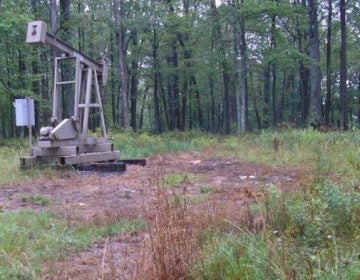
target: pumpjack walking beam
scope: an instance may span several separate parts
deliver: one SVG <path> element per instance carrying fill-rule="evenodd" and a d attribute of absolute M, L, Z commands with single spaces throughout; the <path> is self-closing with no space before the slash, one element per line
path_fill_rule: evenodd
<path fill-rule="evenodd" d="M 37 45 L 43 45 L 48 44 L 59 50 L 64 56 L 55 58 L 54 73 L 53 107 L 52 118 L 52 126 L 44 127 L 40 128 L 40 138 L 35 146 L 31 148 L 31 156 L 20 159 L 21 167 L 27 167 L 36 164 L 77 165 L 113 162 L 115 166 L 119 166 L 120 159 L 119 152 L 114 150 L 113 144 L 108 141 L 103 110 L 101 99 L 101 93 L 103 88 L 106 84 L 108 75 L 108 68 L 105 58 L 99 62 L 91 58 L 62 41 L 53 35 L 46 32 L 46 24 L 41 21 L 35 21 L 28 24 L 27 35 L 26 41 L 30 44 Z M 62 120 L 61 103 L 61 87 L 70 85 L 73 85 L 74 103 L 74 111 L 72 116 L 67 116 Z M 102 135 L 101 137 L 91 137 L 88 135 L 90 111 L 94 109 L 98 110 Z M 63 60 L 75 60 L 75 76 L 73 80 L 62 80 L 61 69 L 60 65 Z"/>

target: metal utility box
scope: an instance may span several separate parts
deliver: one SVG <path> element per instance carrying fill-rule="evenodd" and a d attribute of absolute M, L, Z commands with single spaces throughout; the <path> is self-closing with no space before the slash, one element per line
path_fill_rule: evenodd
<path fill-rule="evenodd" d="M 15 108 L 16 116 L 16 126 L 34 126 L 35 124 L 34 102 L 34 100 L 32 99 L 26 98 L 28 99 L 16 99 L 14 104 Z"/>
<path fill-rule="evenodd" d="M 46 43 L 46 33 L 47 27 L 45 23 L 41 21 L 34 21 L 29 23 L 27 29 L 27 33 L 26 42 L 30 44 L 45 43 Z"/>

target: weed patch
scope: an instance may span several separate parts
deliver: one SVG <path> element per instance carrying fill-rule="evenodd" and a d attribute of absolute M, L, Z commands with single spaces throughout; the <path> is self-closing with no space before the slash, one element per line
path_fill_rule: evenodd
<path fill-rule="evenodd" d="M 187 184 L 192 184 L 201 178 L 199 175 L 188 174 L 184 173 L 176 173 L 172 174 L 168 174 L 162 177 L 162 187 L 165 188 L 179 187 L 180 185 Z"/>
<path fill-rule="evenodd" d="M 44 206 L 49 205 L 51 201 L 50 200 L 48 197 L 36 195 L 22 195 L 21 197 L 21 201 L 27 203 L 36 204 L 34 205 Z"/>

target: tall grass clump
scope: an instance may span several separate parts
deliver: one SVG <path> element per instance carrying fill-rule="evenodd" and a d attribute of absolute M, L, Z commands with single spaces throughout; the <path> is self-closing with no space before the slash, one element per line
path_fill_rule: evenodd
<path fill-rule="evenodd" d="M 138 259 L 137 268 L 132 279 L 168 280 L 187 279 L 190 267 L 195 259 L 195 240 L 192 222 L 192 217 L 189 209 L 188 200 L 176 199 L 176 195 L 163 188 L 159 184 L 155 189 L 156 194 L 150 208 L 146 210 L 146 214 L 149 221 L 147 233 L 143 242 L 143 249 Z"/>
<path fill-rule="evenodd" d="M 337 186 L 330 182 L 324 181 L 314 183 L 298 191 L 292 192 L 283 192 L 274 187 L 265 191 L 264 200 L 260 202 L 261 212 L 266 221 L 266 227 L 259 233 L 255 234 L 240 225 L 235 225 L 232 233 L 214 234 L 202 249 L 201 258 L 194 267 L 193 274 L 193 279 L 336 279 L 360 279 L 360 194 L 358 189 Z"/>

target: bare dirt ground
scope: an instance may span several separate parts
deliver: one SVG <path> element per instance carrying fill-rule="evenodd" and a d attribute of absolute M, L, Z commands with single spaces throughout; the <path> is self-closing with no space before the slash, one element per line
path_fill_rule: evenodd
<path fill-rule="evenodd" d="M 88 172 L 76 172 L 64 173 L 56 178 L 49 179 L 45 178 L 34 180 L 33 182 L 0 187 L 0 211 L 17 211 L 23 209 L 31 209 L 37 211 L 44 209 L 58 214 L 65 218 L 69 225 L 75 225 L 81 223 L 88 223 L 101 225 L 118 218 L 139 218 L 148 219 L 154 199 L 156 187 L 160 185 L 164 175 L 179 173 L 190 175 L 180 186 L 169 191 L 184 193 L 195 198 L 193 203 L 197 213 L 202 214 L 210 209 L 226 209 L 231 208 L 231 213 L 241 213 L 249 200 L 254 201 L 261 195 L 261 189 L 275 185 L 285 190 L 297 188 L 306 180 L 307 172 L 296 168 L 283 168 L 247 163 L 235 158 L 222 158 L 214 156 L 214 152 L 210 150 L 205 152 L 196 152 L 157 156 L 147 159 L 147 167 L 129 166 L 125 173 L 115 174 L 100 174 Z M 89 249 L 84 252 L 69 255 L 65 260 L 57 263 L 49 263 L 43 274 L 43 279 L 131 279 L 137 264 L 137 256 L 142 249 L 145 232 L 117 236 L 95 242 Z M 25 198 L 39 196 L 48 198 L 50 203 L 45 206 Z M 207 194 L 204 188 L 215 190 Z"/>

